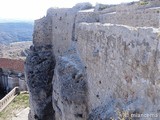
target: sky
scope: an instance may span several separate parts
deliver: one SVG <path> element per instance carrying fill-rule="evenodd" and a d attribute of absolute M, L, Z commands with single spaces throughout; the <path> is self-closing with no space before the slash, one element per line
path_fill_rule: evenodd
<path fill-rule="evenodd" d="M 31 20 L 38 19 L 46 15 L 46 12 L 48 8 L 53 7 L 66 8 L 74 6 L 77 3 L 85 2 L 89 2 L 93 4 L 94 6 L 96 3 L 113 4 L 117 4 L 127 2 L 138 1 L 136 0 L 69 0 L 71 1 L 67 0 L 0 0 L 0 19 L 14 19 L 27 20 Z"/>

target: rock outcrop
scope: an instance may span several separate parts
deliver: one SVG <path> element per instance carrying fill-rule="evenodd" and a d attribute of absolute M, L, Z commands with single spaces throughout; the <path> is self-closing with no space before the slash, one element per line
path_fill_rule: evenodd
<path fill-rule="evenodd" d="M 33 119 L 40 120 L 54 120 L 54 115 L 55 113 L 52 106 L 52 80 L 54 73 L 55 64 L 55 60 L 54 55 L 53 55 L 51 50 L 52 46 L 50 45 L 47 45 L 43 46 L 31 46 L 30 51 L 30 53 L 27 58 L 25 64 L 25 69 L 27 81 L 28 88 L 30 96 L 30 104 L 31 110 L 29 116 L 29 120 L 35 120 Z"/>
<path fill-rule="evenodd" d="M 159 84 L 160 76 L 160 53 L 159 18 L 158 17 L 160 8 L 154 7 L 153 8 L 151 0 L 150 6 L 140 6 L 136 3 L 111 6 L 100 5 L 103 9 L 92 8 L 89 3 L 79 4 L 73 8 L 57 9 L 50 8 L 47 12 L 47 16 L 41 19 L 36 20 L 34 33 L 33 46 L 26 61 L 26 77 L 30 95 L 30 107 L 31 105 L 30 119 L 45 120 L 94 120 L 123 119 L 158 120 L 160 119 L 159 114 L 160 109 L 159 102 L 160 98 L 159 94 L 160 90 Z"/>
<path fill-rule="evenodd" d="M 63 56 L 58 58 L 56 62 L 55 75 L 54 79 L 53 80 L 53 99 L 52 97 L 54 108 L 56 115 L 56 120 L 73 120 L 71 119 L 78 120 L 82 120 L 87 119 L 88 112 L 87 108 L 88 109 L 87 105 L 88 97 L 87 75 L 85 67 L 82 62 L 77 53 L 76 48 L 72 47 L 74 48 L 69 49 Z"/>

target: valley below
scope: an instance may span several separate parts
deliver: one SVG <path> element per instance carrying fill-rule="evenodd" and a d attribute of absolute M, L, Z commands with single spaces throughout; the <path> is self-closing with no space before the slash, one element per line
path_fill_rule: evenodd
<path fill-rule="evenodd" d="M 8 44 L 9 45 L 0 44 L 0 58 L 4 58 L 15 59 L 20 59 L 24 60 L 27 54 L 28 50 L 32 43 L 31 41 L 25 41 L 21 42 L 16 42 Z"/>

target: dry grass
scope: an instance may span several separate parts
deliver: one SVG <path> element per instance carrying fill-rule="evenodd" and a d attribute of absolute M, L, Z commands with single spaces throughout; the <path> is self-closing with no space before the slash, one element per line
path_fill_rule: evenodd
<path fill-rule="evenodd" d="M 2 112 L 0 112 L 0 120 L 12 120 L 10 119 L 22 110 L 28 107 L 29 107 L 29 94 L 23 93 L 19 94 Z"/>

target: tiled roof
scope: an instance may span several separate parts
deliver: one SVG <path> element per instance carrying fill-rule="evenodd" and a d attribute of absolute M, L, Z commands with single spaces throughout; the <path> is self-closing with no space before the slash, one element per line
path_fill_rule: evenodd
<path fill-rule="evenodd" d="M 24 61 L 22 60 L 16 60 L 4 58 L 0 58 L 0 68 L 5 69 L 11 70 L 19 72 L 24 72 Z"/>

